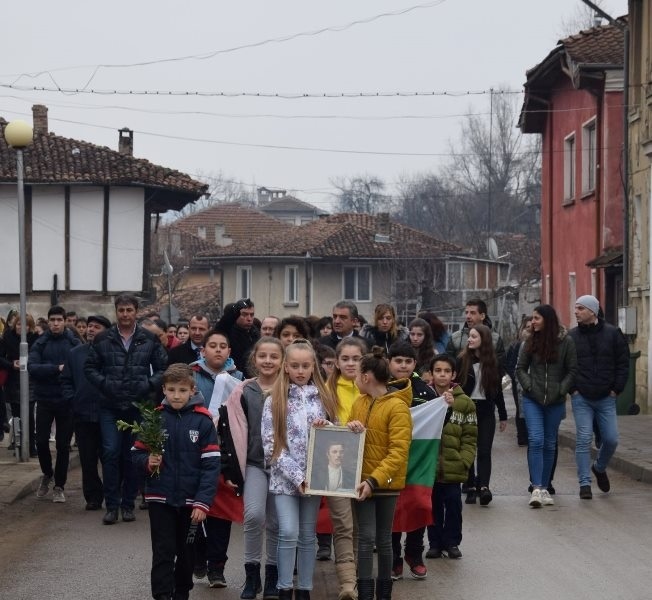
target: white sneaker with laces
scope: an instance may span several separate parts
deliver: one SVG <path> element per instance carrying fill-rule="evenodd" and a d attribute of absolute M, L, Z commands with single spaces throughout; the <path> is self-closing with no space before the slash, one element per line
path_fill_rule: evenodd
<path fill-rule="evenodd" d="M 540 492 L 541 502 L 543 506 L 551 506 L 555 504 L 554 500 L 546 489 L 541 489 Z"/>
<path fill-rule="evenodd" d="M 538 488 L 534 488 L 529 501 L 529 505 L 534 508 L 538 508 L 542 506 L 542 491 Z"/>
<path fill-rule="evenodd" d="M 64 490 L 60 487 L 56 485 L 53 489 L 52 500 L 55 503 L 65 503 L 66 499 L 64 494 Z"/>

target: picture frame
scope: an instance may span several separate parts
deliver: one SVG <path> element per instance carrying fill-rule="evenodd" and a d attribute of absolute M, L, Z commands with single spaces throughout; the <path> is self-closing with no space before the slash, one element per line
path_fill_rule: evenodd
<path fill-rule="evenodd" d="M 357 498 L 355 489 L 361 478 L 365 436 L 365 432 L 357 433 L 343 426 L 328 426 L 326 427 L 312 427 L 309 436 L 308 459 L 306 482 L 306 493 L 313 495 L 332 496 Z"/>

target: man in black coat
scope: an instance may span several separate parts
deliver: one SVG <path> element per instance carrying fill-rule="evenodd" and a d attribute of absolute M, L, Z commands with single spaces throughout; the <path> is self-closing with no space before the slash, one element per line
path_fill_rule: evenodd
<path fill-rule="evenodd" d="M 618 442 L 616 403 L 617 396 L 624 390 L 629 374 L 629 347 L 621 331 L 598 316 L 600 310 L 599 301 L 593 295 L 583 295 L 576 300 L 575 311 L 578 326 L 569 332 L 575 343 L 578 369 L 571 399 L 576 428 L 576 459 L 580 490 L 579 494 L 581 499 L 592 499 L 591 472 L 595 475 L 599 490 L 609 492 L 610 482 L 605 470 L 616 449 Z M 591 465 L 591 448 L 594 418 L 597 423 L 601 439 L 601 443 L 595 462 Z"/>
<path fill-rule="evenodd" d="M 260 338 L 260 331 L 254 324 L 255 307 L 253 301 L 247 298 L 225 306 L 223 315 L 215 326 L 215 330 L 224 334 L 228 337 L 231 345 L 231 351 L 230 356 L 239 370 L 248 378 L 252 376 L 248 367 L 249 355 L 255 344 Z"/>
<path fill-rule="evenodd" d="M 335 349 L 340 341 L 344 338 L 349 336 L 358 337 L 367 344 L 365 339 L 359 336 L 358 331 L 354 328 L 358 322 L 358 308 L 354 302 L 343 300 L 335 304 L 332 311 L 332 332 L 328 336 L 324 336 L 319 339 L 319 343 Z"/>
<path fill-rule="evenodd" d="M 201 359 L 201 351 L 204 337 L 208 331 L 209 327 L 209 322 L 207 317 L 203 315 L 194 315 L 189 322 L 189 339 L 181 345 L 171 349 L 168 353 L 168 364 L 181 363 L 189 364 Z"/>
<path fill-rule="evenodd" d="M 72 405 L 63 395 L 61 387 L 60 376 L 71 350 L 81 343 L 65 325 L 65 310 L 60 306 L 52 306 L 48 312 L 49 329 L 34 343 L 29 352 L 28 363 L 28 371 L 34 383 L 34 396 L 37 404 L 36 411 L 36 442 L 39 462 L 43 474 L 36 494 L 38 498 L 44 498 L 49 492 L 50 483 L 54 477 L 53 502 L 61 503 L 65 501 L 64 491 L 69 463 L 69 452 L 72 433 Z M 49 445 L 50 434 L 53 422 L 56 424 L 56 459 L 54 471 L 52 467 L 52 458 Z"/>
<path fill-rule="evenodd" d="M 117 324 L 97 336 L 90 348 L 84 371 L 90 383 L 100 390 L 100 426 L 102 437 L 102 455 L 106 512 L 102 522 L 108 525 L 116 523 L 118 519 L 118 507 L 122 512 L 122 520 L 128 522 L 135 520 L 134 506 L 138 488 L 138 477 L 131 459 L 131 450 L 135 437 L 130 431 L 118 431 L 116 423 L 119 419 L 129 422 L 140 419 L 139 411 L 133 403 L 147 401 L 152 394 L 161 394 L 161 377 L 167 365 L 167 353 L 160 341 L 155 335 L 136 324 L 138 301 L 134 296 L 118 295 L 115 300 Z"/>

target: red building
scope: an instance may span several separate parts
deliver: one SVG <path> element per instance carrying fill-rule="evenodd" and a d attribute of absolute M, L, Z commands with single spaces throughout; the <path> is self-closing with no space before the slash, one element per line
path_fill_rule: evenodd
<path fill-rule="evenodd" d="M 541 258 L 542 264 L 542 300 L 553 305 L 565 324 L 574 324 L 573 309 L 576 296 L 590 293 L 599 298 L 609 321 L 616 322 L 617 308 L 622 302 L 623 205 L 624 199 L 622 160 L 623 156 L 623 31 L 614 25 L 593 28 L 560 41 L 557 47 L 540 63 L 528 71 L 519 126 L 524 133 L 537 133 L 542 135 Z"/>

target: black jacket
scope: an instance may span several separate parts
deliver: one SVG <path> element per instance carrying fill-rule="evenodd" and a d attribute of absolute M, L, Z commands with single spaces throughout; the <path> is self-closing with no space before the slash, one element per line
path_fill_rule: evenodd
<path fill-rule="evenodd" d="M 502 388 L 501 386 L 497 394 L 486 394 L 486 401 L 493 402 L 498 410 L 499 418 L 500 421 L 507 421 L 507 413 Z M 472 365 L 467 374 L 466 381 L 462 387 L 465 394 L 470 398 L 475 386 L 475 372 Z M 457 372 L 459 373 L 461 369 L 461 363 L 458 359 Z M 482 400 L 474 400 L 476 403 L 484 401 Z"/>
<path fill-rule="evenodd" d="M 109 329 L 96 336 L 90 348 L 84 371 L 90 383 L 99 389 L 103 395 L 100 401 L 102 407 L 121 412 L 133 409 L 132 403 L 149 399 L 152 392 L 160 394 L 162 375 L 167 365 L 167 354 L 159 339 L 153 334 L 139 326 L 136 327 L 128 352 L 124 347 L 116 324 Z"/>
<path fill-rule="evenodd" d="M 332 349 L 336 349 L 337 345 L 341 340 L 346 338 L 340 338 L 333 330 L 328 336 L 324 336 L 318 339 L 320 344 L 331 347 Z M 367 345 L 367 340 L 360 335 L 355 329 L 351 336 L 358 338 L 362 341 Z"/>
<path fill-rule="evenodd" d="M 629 347 L 620 329 L 607 323 L 603 319 L 599 319 L 597 323 L 592 325 L 581 325 L 571 330 L 568 334 L 574 339 L 577 356 L 577 371 L 575 379 L 575 384 L 571 391 L 577 391 L 586 398 L 595 400 L 607 397 L 612 390 L 619 395 L 624 389 L 627 381 L 629 370 Z"/>
<path fill-rule="evenodd" d="M 61 382 L 64 398 L 72 404 L 74 419 L 81 422 L 98 422 L 101 392 L 89 382 L 84 372 L 85 363 L 90 349 L 90 344 L 86 344 L 73 348 L 70 353 L 61 376 Z"/>
<path fill-rule="evenodd" d="M 191 345 L 191 341 L 189 338 L 187 341 L 180 345 L 169 350 L 168 355 L 168 364 L 181 363 L 189 364 L 197 361 L 199 357 Z"/>
<path fill-rule="evenodd" d="M 4 330 L 3 334 L 0 338 L 0 368 L 5 368 L 8 372 L 7 381 L 5 382 L 4 389 L 11 396 L 11 392 L 18 392 L 20 385 L 20 377 L 18 369 L 14 369 L 13 364 L 15 360 L 19 360 L 20 356 L 20 337 L 12 327 Z M 38 334 L 31 332 L 27 332 L 27 339 L 29 350 L 39 338 Z"/>
<path fill-rule="evenodd" d="M 59 365 L 65 364 L 72 349 L 81 343 L 66 327 L 61 335 L 55 335 L 49 331 L 45 332 L 33 345 L 29 352 L 28 369 L 30 376 L 34 382 L 34 399 L 39 402 L 51 404 L 61 404 L 65 402 L 61 385 Z"/>

